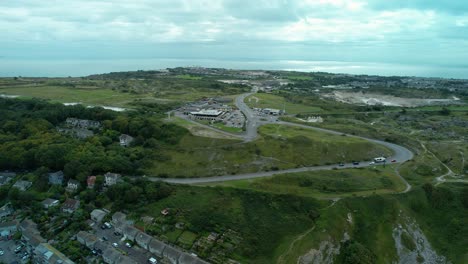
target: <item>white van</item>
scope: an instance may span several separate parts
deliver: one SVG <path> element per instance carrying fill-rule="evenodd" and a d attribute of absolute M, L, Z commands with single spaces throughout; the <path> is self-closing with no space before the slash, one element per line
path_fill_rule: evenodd
<path fill-rule="evenodd" d="M 378 163 L 383 162 L 387 161 L 386 160 L 386 158 L 384 157 L 376 157 L 378 158 L 374 158 L 374 162 Z"/>
<path fill-rule="evenodd" d="M 152 264 L 156 264 L 157 262 L 157 260 L 153 257 L 152 257 L 147 261 Z"/>

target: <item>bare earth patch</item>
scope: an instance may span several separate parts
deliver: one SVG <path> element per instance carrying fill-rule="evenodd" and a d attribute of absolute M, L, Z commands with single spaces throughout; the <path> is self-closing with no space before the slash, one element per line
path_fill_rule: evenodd
<path fill-rule="evenodd" d="M 391 106 L 408 107 L 412 107 L 430 105 L 442 105 L 455 103 L 459 101 L 459 98 L 445 99 L 431 99 L 411 98 L 407 98 L 397 97 L 389 95 L 384 95 L 372 93 L 353 92 L 341 91 L 333 91 L 335 92 L 323 95 L 326 98 L 330 98 L 340 102 L 359 105 L 378 105 Z"/>

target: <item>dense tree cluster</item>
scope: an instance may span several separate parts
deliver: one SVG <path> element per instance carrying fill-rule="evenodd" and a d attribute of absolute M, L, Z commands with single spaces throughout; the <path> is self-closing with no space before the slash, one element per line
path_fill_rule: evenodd
<path fill-rule="evenodd" d="M 0 99 L 0 170 L 35 170 L 42 167 L 44 171 L 63 170 L 67 178 L 75 178 L 83 182 L 88 175 L 104 173 L 108 171 L 131 174 L 137 173 L 155 158 L 160 159 L 157 149 L 166 145 L 176 144 L 183 135 L 187 133 L 185 129 L 171 124 L 165 124 L 153 115 L 141 113 L 119 113 L 99 108 L 87 108 L 81 105 L 69 106 L 54 104 L 39 100 L 24 100 Z M 94 136 L 83 140 L 62 134 L 57 131 L 57 127 L 62 125 L 68 117 L 101 121 L 102 127 L 94 130 Z M 119 138 L 120 134 L 128 134 L 135 138 L 131 147 L 127 148 L 119 146 Z"/>

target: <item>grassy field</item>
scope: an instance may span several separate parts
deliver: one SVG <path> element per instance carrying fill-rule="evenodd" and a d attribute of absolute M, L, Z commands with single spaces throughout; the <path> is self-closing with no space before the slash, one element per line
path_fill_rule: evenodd
<path fill-rule="evenodd" d="M 199 137 L 188 135 L 183 138 L 177 147 L 161 150 L 168 158 L 162 161 L 155 161 L 152 168 L 147 171 L 147 175 L 166 175 L 174 177 L 199 177 L 242 173 L 283 169 L 307 166 L 323 165 L 355 160 L 367 160 L 382 154 L 390 154 L 389 150 L 381 146 L 359 139 L 329 134 L 306 129 L 274 125 L 261 126 L 259 132 L 261 136 L 258 140 L 247 143 L 241 143 L 237 140 L 233 140 Z"/>
<path fill-rule="evenodd" d="M 195 122 L 191 122 L 179 117 L 171 117 L 171 120 L 165 119 L 166 122 L 170 122 L 186 128 L 190 131 L 192 135 L 202 137 L 204 137 L 222 139 L 230 139 L 237 140 L 238 138 L 210 129 L 198 124 Z"/>
<path fill-rule="evenodd" d="M 239 133 L 243 132 L 243 129 L 241 128 L 233 127 L 229 127 L 221 123 L 215 123 L 210 126 L 212 126 L 216 128 L 220 129 L 227 132 L 234 133 Z"/>
<path fill-rule="evenodd" d="M 283 97 L 277 95 L 264 93 L 257 93 L 250 96 L 245 99 L 247 105 L 253 108 L 270 108 L 281 109 L 285 108 L 287 114 L 310 113 L 317 113 L 321 111 L 320 108 L 308 105 L 298 104 L 292 103 L 288 101 Z M 258 103 L 257 101 L 255 98 L 258 98 Z"/>
<path fill-rule="evenodd" d="M 4 87 L 0 88 L 0 93 L 11 95 L 17 95 L 29 98 L 36 98 L 49 99 L 55 102 L 67 103 L 78 102 L 89 105 L 94 105 L 115 106 L 122 107 L 127 105 L 137 99 L 153 99 L 148 95 L 138 95 L 126 93 L 123 93 L 109 89 L 87 89 L 71 88 L 56 86 L 22 86 L 20 87 Z"/>
<path fill-rule="evenodd" d="M 187 80 L 201 80 L 202 78 L 203 77 L 188 75 L 190 74 L 186 74 L 182 75 L 177 75 L 174 77 Z"/>
<path fill-rule="evenodd" d="M 384 168 L 381 166 L 373 168 L 366 168 L 307 172 L 276 175 L 272 177 L 209 184 L 212 186 L 225 186 L 282 194 L 290 194 L 320 198 L 330 198 L 356 196 L 364 196 L 374 194 L 393 193 L 405 190 L 405 185 L 395 174 L 393 166 L 388 166 Z"/>

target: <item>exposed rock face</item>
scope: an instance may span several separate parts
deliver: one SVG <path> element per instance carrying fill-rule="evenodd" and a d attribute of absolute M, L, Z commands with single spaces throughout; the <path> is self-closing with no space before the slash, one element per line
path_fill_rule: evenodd
<path fill-rule="evenodd" d="M 393 229 L 392 235 L 395 241 L 395 245 L 399 258 L 397 263 L 402 264 L 425 263 L 437 264 L 450 263 L 444 256 L 438 255 L 429 243 L 427 239 L 415 221 L 408 217 L 403 217 L 403 224 L 400 224 Z"/>

